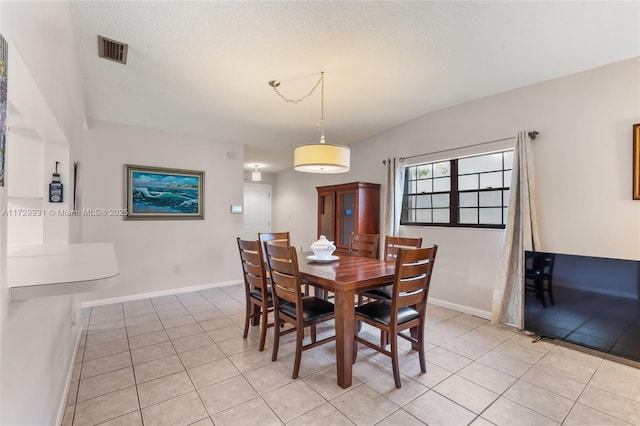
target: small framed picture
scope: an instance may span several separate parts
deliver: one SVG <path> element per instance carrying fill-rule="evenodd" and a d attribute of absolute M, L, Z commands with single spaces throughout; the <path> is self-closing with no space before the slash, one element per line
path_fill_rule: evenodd
<path fill-rule="evenodd" d="M 125 165 L 126 199 L 125 203 L 126 219 L 204 219 L 204 171 L 200 171 L 131 165 Z"/>

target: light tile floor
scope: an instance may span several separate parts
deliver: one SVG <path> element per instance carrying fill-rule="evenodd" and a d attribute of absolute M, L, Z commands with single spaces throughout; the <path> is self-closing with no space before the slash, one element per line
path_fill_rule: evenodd
<path fill-rule="evenodd" d="M 421 374 L 416 353 L 403 341 L 401 357 L 402 389 L 395 388 L 388 358 L 362 346 L 353 371 L 353 387 L 344 390 L 336 385 L 334 342 L 303 352 L 300 379 L 292 380 L 293 334 L 282 340 L 277 362 L 271 362 L 272 328 L 264 352 L 257 351 L 259 327 L 253 327 L 248 340 L 241 339 L 244 316 L 244 289 L 238 285 L 90 308 L 83 311 L 84 328 L 67 402 L 63 425 L 214 425 L 467 425 L 640 425 L 640 370 L 637 363 L 619 363 L 596 352 L 590 352 L 544 340 L 532 343 L 533 337 L 505 326 L 491 326 L 486 320 L 430 305 L 426 332 L 428 373 Z M 377 342 L 377 333 L 365 326 L 361 334 Z M 320 334 L 332 333 L 332 323 L 319 329 Z"/>

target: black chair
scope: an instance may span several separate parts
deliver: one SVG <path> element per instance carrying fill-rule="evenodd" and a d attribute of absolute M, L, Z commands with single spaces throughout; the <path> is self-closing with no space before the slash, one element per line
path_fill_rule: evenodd
<path fill-rule="evenodd" d="M 275 324 L 268 324 L 268 314 L 273 311 L 273 307 L 271 289 L 267 282 L 266 273 L 261 243 L 258 241 L 247 241 L 237 238 L 237 241 L 242 265 L 245 288 L 246 302 L 246 311 L 243 338 L 247 338 L 250 324 L 256 326 L 262 321 L 260 335 L 259 351 L 263 351 L 265 345 L 267 328 Z"/>
<path fill-rule="evenodd" d="M 357 330 L 355 335 L 354 354 L 354 364 L 357 358 L 357 342 L 361 343 L 379 352 L 391 357 L 395 384 L 397 388 L 401 387 L 398 358 L 398 336 L 410 341 L 418 351 L 421 371 L 426 373 L 426 365 L 424 351 L 424 333 L 428 292 L 435 259 L 438 247 L 435 245 L 427 248 L 413 249 L 398 249 L 391 300 L 379 300 L 355 307 L 355 319 L 377 328 L 389 335 L 391 347 L 389 352 L 383 344 L 379 346 L 360 337 Z M 400 332 L 412 328 L 411 335 L 407 335 Z"/>
<path fill-rule="evenodd" d="M 267 242 L 266 247 L 268 263 L 271 276 L 272 290 L 274 294 L 274 307 L 275 329 L 272 360 L 276 361 L 278 352 L 280 336 L 296 331 L 296 347 L 295 360 L 292 378 L 297 379 L 300 367 L 302 351 L 309 349 L 336 339 L 335 335 L 318 341 L 316 334 L 316 324 L 334 319 L 334 305 L 320 298 L 302 295 L 297 255 L 294 247 L 285 247 Z M 303 345 L 305 327 L 311 327 L 311 343 Z M 284 321 L 294 327 L 285 330 L 281 326 Z"/>
<path fill-rule="evenodd" d="M 555 254 L 547 253 L 529 252 L 525 261 L 525 288 L 526 290 L 535 292 L 536 298 L 541 300 L 543 307 L 547 308 L 545 295 L 545 291 L 549 293 L 550 305 L 554 305 L 552 281 L 553 275 L 553 271 L 555 260 Z"/>

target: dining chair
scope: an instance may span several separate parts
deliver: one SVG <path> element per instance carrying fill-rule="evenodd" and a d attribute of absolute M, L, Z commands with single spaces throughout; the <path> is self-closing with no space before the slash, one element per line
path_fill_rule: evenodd
<path fill-rule="evenodd" d="M 420 248 L 422 245 L 422 238 L 387 236 L 385 237 L 384 254 L 384 260 L 390 262 L 396 262 L 397 254 L 399 249 L 416 248 Z M 362 304 L 362 297 L 379 300 L 380 299 L 391 299 L 392 295 L 392 291 L 391 282 L 387 285 L 383 285 L 375 289 L 366 291 L 360 294 L 359 295 L 359 304 Z"/>
<path fill-rule="evenodd" d="M 265 263 L 267 262 L 266 257 L 266 250 L 264 245 L 268 242 L 273 242 L 279 245 L 287 246 L 291 245 L 290 236 L 290 232 L 278 232 L 274 233 L 258 233 L 258 237 L 263 244 L 263 250 L 265 258 Z M 310 294 L 310 284 L 306 282 L 303 282 L 305 296 Z M 269 274 L 269 271 L 266 272 Z"/>
<path fill-rule="evenodd" d="M 387 261 L 391 261 L 395 262 L 397 255 L 398 249 L 403 248 L 420 248 L 422 245 L 422 238 L 391 236 L 387 235 L 385 238 L 384 253 L 384 259 Z"/>
<path fill-rule="evenodd" d="M 398 249 L 393 284 L 392 300 L 379 300 L 355 307 L 355 319 L 370 325 L 389 335 L 391 347 L 388 351 L 384 345 L 379 346 L 360 337 L 356 329 L 353 359 L 354 364 L 357 358 L 357 342 L 361 343 L 383 354 L 391 357 L 395 384 L 396 388 L 401 388 L 398 358 L 398 336 L 410 341 L 417 348 L 422 373 L 426 373 L 426 365 L 424 351 L 424 335 L 427 301 L 430 282 L 437 250 L 437 244 L 430 247 L 417 249 Z M 401 332 L 408 329 L 413 329 L 410 336 Z"/>
<path fill-rule="evenodd" d="M 290 232 L 286 232 L 262 233 L 258 233 L 258 238 L 262 244 L 262 248 L 264 257 L 264 261 L 268 268 L 267 260 L 266 255 L 266 242 L 272 242 L 279 245 L 286 246 L 291 246 L 290 236 Z M 304 282 L 305 294 L 309 294 L 309 284 Z M 267 276 L 269 276 L 269 272 L 267 269 Z"/>
<path fill-rule="evenodd" d="M 309 349 L 336 339 L 335 335 L 317 341 L 316 324 L 334 319 L 334 305 L 320 298 L 312 296 L 303 296 L 301 289 L 300 276 L 296 249 L 290 246 L 284 247 L 267 242 L 266 248 L 268 261 L 271 273 L 271 279 L 274 303 L 274 318 L 275 322 L 272 361 L 277 360 L 280 337 L 293 332 L 296 332 L 296 346 L 295 359 L 292 378 L 296 379 L 299 373 L 302 351 Z M 305 327 L 310 327 L 311 343 L 303 345 Z M 285 322 L 294 327 L 285 329 L 281 326 Z"/>
<path fill-rule="evenodd" d="M 541 300 L 543 308 L 547 308 L 544 292 L 548 292 L 551 305 L 554 305 L 553 290 L 553 272 L 555 260 L 555 254 L 549 253 L 528 253 L 525 265 L 525 291 L 535 291 L 536 298 Z"/>
<path fill-rule="evenodd" d="M 379 234 L 361 234 L 351 233 L 350 236 L 349 251 L 349 255 L 352 256 L 367 257 L 377 259 L 378 257 L 379 238 Z"/>
<path fill-rule="evenodd" d="M 266 262 L 266 257 L 265 244 L 270 241 L 279 244 L 286 246 L 291 245 L 290 236 L 290 232 L 259 233 L 259 231 L 258 236 L 259 241 L 263 244 L 263 251 L 265 258 Z"/>
<path fill-rule="evenodd" d="M 258 241 L 248 241 L 237 238 L 237 242 L 239 250 L 243 271 L 246 301 L 246 311 L 243 338 L 247 339 L 250 323 L 257 326 L 261 321 L 259 351 L 263 351 L 265 345 L 267 328 L 274 325 L 268 323 L 268 314 L 273 311 L 272 291 L 267 282 L 266 270 L 262 250 L 262 244 Z"/>

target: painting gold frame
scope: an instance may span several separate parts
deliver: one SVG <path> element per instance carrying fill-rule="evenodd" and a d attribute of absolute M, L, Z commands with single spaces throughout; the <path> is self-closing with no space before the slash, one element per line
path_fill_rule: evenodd
<path fill-rule="evenodd" d="M 125 219 L 204 219 L 204 171 L 178 169 L 133 165 L 125 165 Z"/>
<path fill-rule="evenodd" d="M 633 125 L 633 200 L 640 200 L 640 123 Z"/>

